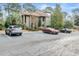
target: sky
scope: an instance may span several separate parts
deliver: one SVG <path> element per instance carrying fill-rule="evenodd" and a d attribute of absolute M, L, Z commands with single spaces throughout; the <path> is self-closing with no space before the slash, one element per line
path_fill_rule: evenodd
<path fill-rule="evenodd" d="M 79 3 L 59 3 L 61 7 L 63 12 L 68 12 L 66 13 L 71 14 L 73 9 L 78 8 L 79 8 Z M 47 8 L 45 7 L 50 7 L 55 8 L 56 3 L 32 3 L 36 8 L 41 10 Z M 20 2 L 20 4 L 21 4 L 21 3 Z M 0 3 L 0 5 L 1 5 L 1 4 Z"/>
<path fill-rule="evenodd" d="M 71 14 L 73 9 L 78 8 L 79 8 L 79 3 L 60 3 L 60 5 L 62 9 L 62 11 L 64 11 L 68 13 L 69 14 Z M 47 8 L 45 7 L 50 7 L 55 8 L 56 3 L 37 3 L 33 4 L 36 8 L 41 9 L 41 10 Z"/>

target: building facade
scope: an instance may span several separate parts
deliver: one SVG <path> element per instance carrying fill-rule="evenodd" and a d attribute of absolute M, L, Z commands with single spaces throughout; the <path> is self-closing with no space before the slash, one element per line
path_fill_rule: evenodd
<path fill-rule="evenodd" d="M 41 11 L 37 11 L 33 12 L 29 11 L 31 12 L 27 11 L 23 11 L 22 13 L 21 11 L 22 23 L 22 24 L 26 25 L 28 28 L 33 29 L 38 29 L 40 27 L 44 27 L 48 26 L 48 22 L 50 21 L 50 16 L 48 14 Z"/>

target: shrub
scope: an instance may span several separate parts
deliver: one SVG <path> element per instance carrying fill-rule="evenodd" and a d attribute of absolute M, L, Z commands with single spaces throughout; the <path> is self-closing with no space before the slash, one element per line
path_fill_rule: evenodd
<path fill-rule="evenodd" d="M 64 26 L 66 28 L 73 28 L 73 22 L 71 21 L 65 21 Z"/>
<path fill-rule="evenodd" d="M 24 24 L 19 24 L 22 28 L 23 29 L 25 30 L 30 29 Z"/>
<path fill-rule="evenodd" d="M 4 27 L 1 23 L 0 25 L 0 29 L 1 31 Z"/>
<path fill-rule="evenodd" d="M 0 19 L 0 30 L 4 29 L 4 23 L 3 19 Z"/>

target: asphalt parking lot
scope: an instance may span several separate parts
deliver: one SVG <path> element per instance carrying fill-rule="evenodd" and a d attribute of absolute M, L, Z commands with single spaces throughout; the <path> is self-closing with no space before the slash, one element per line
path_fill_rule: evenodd
<path fill-rule="evenodd" d="M 60 33 L 57 35 L 48 34 L 40 32 L 24 32 L 22 36 L 10 36 L 6 35 L 3 33 L 0 34 L 0 56 L 64 56 L 64 55 L 68 56 L 75 55 L 73 56 L 78 55 L 79 55 L 79 40 L 77 39 L 79 39 L 78 35 L 79 37 L 79 32 L 73 32 L 70 34 L 64 33 Z"/>

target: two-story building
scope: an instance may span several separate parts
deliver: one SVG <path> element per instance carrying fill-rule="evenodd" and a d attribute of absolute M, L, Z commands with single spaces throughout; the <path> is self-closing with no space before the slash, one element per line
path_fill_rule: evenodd
<path fill-rule="evenodd" d="M 28 12 L 30 11 L 23 11 L 21 12 L 22 20 L 22 24 L 25 24 L 28 28 L 33 29 L 38 29 L 40 27 L 45 27 L 49 25 L 50 25 L 51 18 L 50 20 L 51 15 L 48 13 L 47 13 L 40 11 L 30 12 L 32 11 Z"/>

